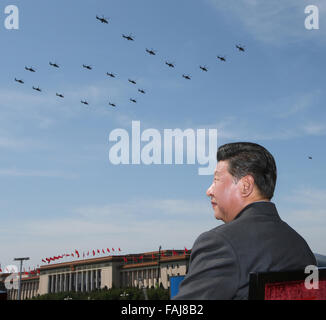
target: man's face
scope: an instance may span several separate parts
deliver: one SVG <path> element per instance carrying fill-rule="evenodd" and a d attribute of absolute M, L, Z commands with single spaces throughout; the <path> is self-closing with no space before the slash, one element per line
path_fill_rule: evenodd
<path fill-rule="evenodd" d="M 239 212 L 240 204 L 241 200 L 238 185 L 234 182 L 234 178 L 232 176 L 228 171 L 228 161 L 219 161 L 214 172 L 214 179 L 212 184 L 206 192 L 207 196 L 211 198 L 211 202 L 214 210 L 214 214 L 216 219 L 226 222 L 233 220 L 234 216 Z"/>

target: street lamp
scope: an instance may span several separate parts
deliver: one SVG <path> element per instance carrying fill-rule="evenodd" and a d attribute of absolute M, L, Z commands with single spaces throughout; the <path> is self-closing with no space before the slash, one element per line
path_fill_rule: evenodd
<path fill-rule="evenodd" d="M 161 246 L 159 246 L 158 262 L 158 266 L 157 279 L 157 285 L 159 289 L 159 285 L 160 271 L 160 256 L 161 256 L 160 254 L 161 250 Z"/>
<path fill-rule="evenodd" d="M 148 300 L 148 297 L 146 288 L 144 284 L 143 283 L 142 278 L 139 278 L 138 281 L 141 289 L 143 289 L 144 297 L 145 295 L 145 300 Z"/>
<path fill-rule="evenodd" d="M 23 257 L 25 258 L 14 258 L 14 261 L 20 261 L 20 265 L 19 278 L 18 295 L 17 299 L 20 300 L 21 300 L 21 284 L 22 272 L 22 268 L 23 262 L 24 260 L 28 260 L 31 258 L 27 257 Z"/>

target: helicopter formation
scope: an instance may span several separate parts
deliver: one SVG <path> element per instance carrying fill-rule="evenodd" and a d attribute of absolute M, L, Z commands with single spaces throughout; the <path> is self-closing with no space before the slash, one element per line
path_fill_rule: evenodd
<path fill-rule="evenodd" d="M 106 18 L 103 14 L 102 16 L 96 15 L 96 20 L 103 24 L 109 24 L 109 18 Z M 128 41 L 135 41 L 135 37 L 131 34 L 122 34 L 122 38 Z M 152 56 L 157 56 L 157 50 L 146 48 L 145 52 Z M 25 70 L 34 73 L 38 70 L 34 66 L 25 66 Z M 49 64 L 52 68 L 60 69 L 60 65 L 58 63 L 50 61 Z M 239 52 L 245 52 L 245 46 L 239 44 L 235 45 Z M 88 64 L 83 64 L 81 67 L 89 71 L 93 70 L 93 66 Z M 165 65 L 166 65 L 170 68 L 175 68 L 175 63 L 170 61 L 165 61 Z M 226 56 L 219 55 L 218 54 L 216 58 L 223 62 L 226 62 Z M 208 69 L 206 65 L 199 65 L 200 70 L 204 72 L 208 72 Z M 106 76 L 112 78 L 116 78 L 116 74 L 110 72 L 106 72 Z M 192 79 L 191 75 L 187 74 L 182 74 L 182 78 L 188 80 Z M 21 84 L 25 83 L 23 79 L 14 78 L 15 82 Z M 56 96 L 62 99 L 65 98 L 64 94 L 56 92 Z M 128 82 L 134 85 L 138 85 L 136 81 L 128 78 Z M 39 92 L 42 92 L 42 89 L 39 87 L 33 86 L 32 89 Z M 138 92 L 145 95 L 146 91 L 143 89 L 138 88 Z M 79 101 L 85 105 L 89 105 L 89 103 L 86 99 Z M 112 107 L 116 107 L 116 103 L 110 102 L 107 104 Z M 138 101 L 134 98 L 130 98 L 129 101 L 135 103 Z"/>

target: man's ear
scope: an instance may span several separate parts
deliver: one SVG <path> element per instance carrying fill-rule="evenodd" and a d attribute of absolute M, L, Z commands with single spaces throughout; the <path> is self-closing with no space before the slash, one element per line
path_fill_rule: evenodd
<path fill-rule="evenodd" d="M 251 175 L 247 175 L 243 177 L 242 177 L 240 181 L 241 182 L 240 186 L 240 190 L 241 194 L 243 197 L 247 197 L 251 195 L 254 190 L 254 186 L 255 184 L 254 179 Z"/>

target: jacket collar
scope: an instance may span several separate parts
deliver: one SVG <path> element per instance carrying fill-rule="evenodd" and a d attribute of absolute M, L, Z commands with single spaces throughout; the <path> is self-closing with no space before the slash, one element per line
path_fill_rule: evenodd
<path fill-rule="evenodd" d="M 269 201 L 256 201 L 258 202 L 253 202 L 248 205 L 241 210 L 233 220 L 233 221 L 249 214 L 256 214 L 274 216 L 279 217 L 276 207 L 274 203 Z"/>

